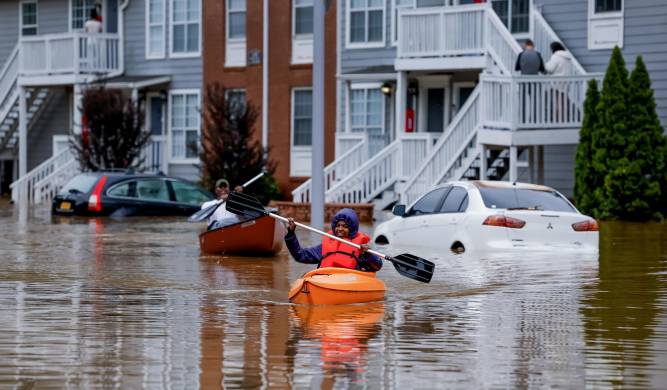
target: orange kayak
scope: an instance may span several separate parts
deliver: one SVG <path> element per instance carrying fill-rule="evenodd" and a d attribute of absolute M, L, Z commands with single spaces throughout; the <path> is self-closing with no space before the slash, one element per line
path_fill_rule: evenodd
<path fill-rule="evenodd" d="M 271 255 L 275 254 L 281 250 L 286 232 L 281 222 L 268 216 L 264 216 L 259 218 L 231 225 L 201 233 L 199 237 L 201 252 L 211 254 L 240 255 Z"/>
<path fill-rule="evenodd" d="M 349 304 L 376 301 L 383 299 L 386 289 L 384 282 L 376 278 L 375 273 L 358 271 L 349 269 L 328 267 L 316 269 L 305 274 L 292 285 L 289 294 L 290 301 L 296 304 L 329 305 Z"/>

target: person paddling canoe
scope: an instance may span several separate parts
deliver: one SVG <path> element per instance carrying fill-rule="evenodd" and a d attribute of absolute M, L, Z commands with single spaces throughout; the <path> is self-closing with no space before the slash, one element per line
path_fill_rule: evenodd
<path fill-rule="evenodd" d="M 206 202 L 201 206 L 202 210 L 212 206 L 218 203 L 222 203 L 208 219 L 208 230 L 229 225 L 236 223 L 240 220 L 238 216 L 226 210 L 226 206 L 225 203 L 230 193 L 230 186 L 228 181 L 224 179 L 220 179 L 216 181 L 215 192 L 217 199 Z"/>
<path fill-rule="evenodd" d="M 376 256 L 367 253 L 370 238 L 365 234 L 358 231 L 359 223 L 356 213 L 352 209 L 346 208 L 339 211 L 333 218 L 331 224 L 332 229 L 329 233 L 362 246 L 358 249 L 324 236 L 320 245 L 308 248 L 302 248 L 295 234 L 296 224 L 292 218 L 288 218 L 288 232 L 285 237 L 285 242 L 292 257 L 298 262 L 308 264 L 318 264 L 318 268 L 325 267 L 333 267 L 354 269 L 362 271 L 373 272 L 382 269 L 382 260 Z"/>

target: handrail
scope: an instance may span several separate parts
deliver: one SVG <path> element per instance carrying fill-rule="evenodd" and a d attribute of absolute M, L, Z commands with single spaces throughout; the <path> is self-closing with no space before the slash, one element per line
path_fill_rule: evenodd
<path fill-rule="evenodd" d="M 538 9 L 533 6 L 531 14 L 533 18 L 534 30 L 534 34 L 536 49 L 541 51 L 545 62 L 547 61 L 550 56 L 547 47 L 541 47 L 542 39 L 539 38 L 537 33 L 538 27 L 543 29 L 551 42 L 556 41 L 560 42 L 565 45 L 551 27 Z M 572 54 L 572 60 L 577 74 L 586 74 L 586 71 L 576 58 Z"/>
<path fill-rule="evenodd" d="M 1 124 L 13 104 L 13 98 L 11 104 L 7 105 L 7 98 L 10 97 L 12 91 L 15 87 L 18 76 L 18 44 L 17 44 L 4 64 L 0 73 L 0 122 Z M 7 106 L 5 110 L 1 108 Z"/>
<path fill-rule="evenodd" d="M 367 136 L 360 136 L 360 141 L 347 151 L 338 157 L 332 162 L 324 168 L 325 186 L 325 191 L 331 188 L 336 181 L 345 178 L 343 177 L 333 177 L 339 167 L 354 161 L 357 158 L 352 158 L 358 154 L 359 166 L 363 163 L 365 153 L 364 152 L 368 146 Z M 306 203 L 310 202 L 310 192 L 312 185 L 312 179 L 308 179 L 292 191 L 293 202 L 297 202 Z M 342 174 L 346 176 L 351 172 L 346 172 Z"/>
<path fill-rule="evenodd" d="M 442 167 L 434 166 L 435 158 L 440 154 L 445 145 L 457 135 L 460 135 L 456 131 L 461 123 L 471 113 L 476 116 L 476 120 L 473 126 L 473 132 L 478 127 L 479 121 L 479 105 L 478 103 L 481 92 L 481 83 L 474 90 L 448 127 L 446 131 L 429 153 L 422 164 L 405 184 L 403 193 L 401 195 L 401 201 L 406 201 L 409 205 L 422 192 L 422 188 L 416 188 L 416 182 L 421 179 L 426 181 L 425 187 L 429 187 L 434 184 L 436 177 L 428 177 L 439 175 L 434 171 L 446 172 L 458 156 L 447 156 L 447 169 L 439 169 Z M 463 148 L 468 144 L 462 144 Z"/>
<path fill-rule="evenodd" d="M 47 201 L 51 201 L 56 194 L 60 189 L 57 184 L 63 184 L 74 176 L 79 172 L 78 167 L 78 163 L 75 158 L 72 158 L 66 162 L 48 175 L 39 181 L 35 183 L 33 191 L 34 191 L 34 203 L 37 204 L 41 203 L 45 198 L 45 187 L 48 192 L 46 198 Z M 53 185 L 57 178 L 61 178 L 60 183 Z"/>
<path fill-rule="evenodd" d="M 487 20 L 489 21 L 489 25 L 495 30 L 493 34 L 490 28 L 486 30 L 486 43 L 487 49 L 502 69 L 505 74 L 511 74 L 513 69 L 513 65 L 517 55 L 521 52 L 521 48 L 514 37 L 511 34 L 507 28 L 502 22 L 496 13 L 491 7 L 487 7 L 486 10 Z M 496 49 L 493 44 L 498 36 L 502 37 L 502 42 L 508 45 L 510 50 L 512 51 L 511 57 L 504 55 Z"/>

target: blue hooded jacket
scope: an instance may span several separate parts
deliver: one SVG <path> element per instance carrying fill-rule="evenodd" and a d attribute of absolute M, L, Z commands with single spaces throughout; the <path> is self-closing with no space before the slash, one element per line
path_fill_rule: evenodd
<path fill-rule="evenodd" d="M 322 244 L 308 248 L 301 248 L 299 241 L 294 232 L 288 232 L 285 238 L 285 242 L 288 249 L 293 258 L 298 262 L 308 264 L 319 264 L 322 258 Z M 331 222 L 331 230 L 334 230 L 337 223 L 342 220 L 346 223 L 349 229 L 349 238 L 354 238 L 358 233 L 359 223 L 357 215 L 352 209 L 345 208 L 336 213 Z M 374 272 L 380 270 L 382 266 L 382 260 L 375 256 L 368 253 L 363 253 L 360 257 L 357 263 L 357 269 L 363 271 L 369 271 Z"/>

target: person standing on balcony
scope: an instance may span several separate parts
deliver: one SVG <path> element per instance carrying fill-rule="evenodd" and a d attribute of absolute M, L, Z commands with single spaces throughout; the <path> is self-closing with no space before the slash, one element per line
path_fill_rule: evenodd
<path fill-rule="evenodd" d="M 100 42 L 97 37 L 89 36 L 86 39 L 86 53 L 84 64 L 89 68 L 88 70 L 100 69 L 103 64 L 101 58 Z M 84 24 L 83 32 L 89 34 L 97 34 L 102 33 L 103 27 L 96 8 L 90 10 L 90 18 Z"/>
<path fill-rule="evenodd" d="M 515 67 L 515 71 L 520 71 L 522 75 L 536 75 L 540 73 L 545 73 L 545 66 L 541 54 L 535 48 L 533 41 L 528 38 L 524 43 L 524 49 L 517 58 Z"/>
<path fill-rule="evenodd" d="M 568 52 L 560 42 L 552 42 L 550 46 L 552 53 L 551 57 L 545 66 L 547 74 L 554 75 L 561 75 L 568 76 L 573 74 L 574 68 L 572 55 Z"/>

